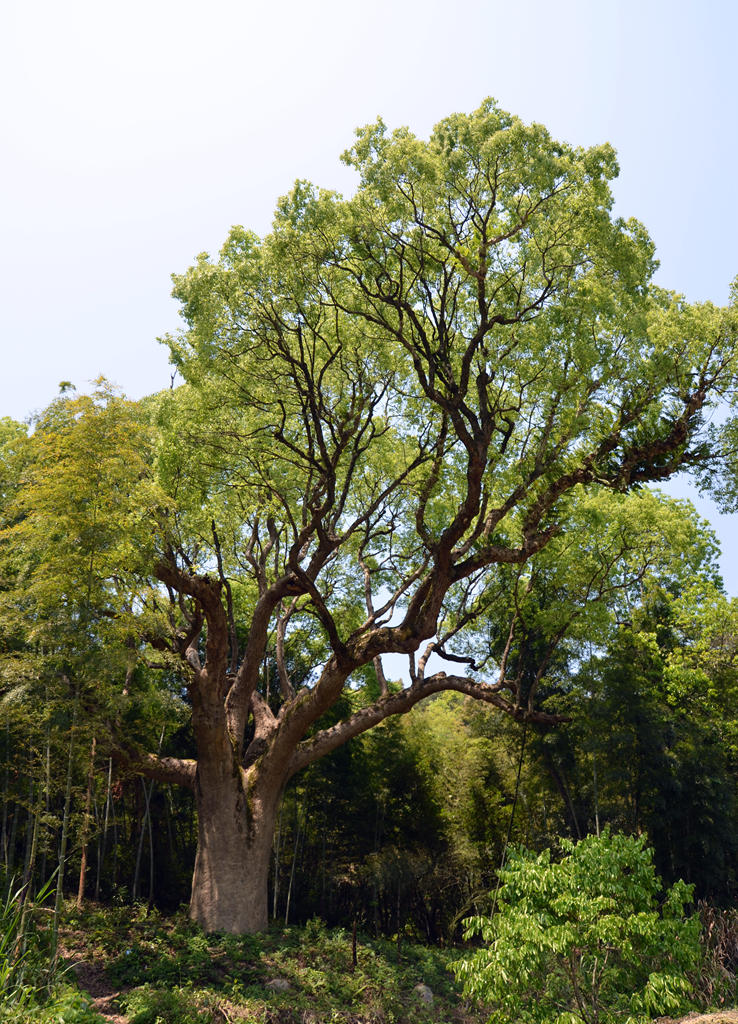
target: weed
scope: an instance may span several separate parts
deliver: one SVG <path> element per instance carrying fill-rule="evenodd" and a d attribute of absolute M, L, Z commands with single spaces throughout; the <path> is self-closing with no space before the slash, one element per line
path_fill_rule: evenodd
<path fill-rule="evenodd" d="M 212 1018 L 209 1012 L 201 1010 L 193 1002 L 192 989 L 179 987 L 171 990 L 162 990 L 146 984 L 130 992 L 124 1001 L 126 1010 L 130 1017 L 130 1024 L 209 1024 Z"/>
<path fill-rule="evenodd" d="M 62 988 L 57 990 L 52 998 L 42 1007 L 35 1003 L 27 1006 L 2 1006 L 2 1024 L 105 1024 L 104 1019 L 93 1009 L 88 998 L 78 991 L 70 988 Z"/>
<path fill-rule="evenodd" d="M 17 886 L 12 878 L 5 886 L 5 898 L 0 904 L 0 1007 L 25 1007 L 35 1002 L 38 994 L 49 990 L 52 979 L 54 958 L 48 933 L 39 930 L 36 925 L 36 911 L 51 894 L 51 883 L 47 884 L 32 901 L 26 886 Z"/>
<path fill-rule="evenodd" d="M 722 910 L 713 907 L 702 901 L 698 906 L 702 928 L 703 963 L 698 983 L 699 994 L 703 1003 L 707 1006 L 721 1007 L 734 1004 L 738 996 L 738 909 Z"/>

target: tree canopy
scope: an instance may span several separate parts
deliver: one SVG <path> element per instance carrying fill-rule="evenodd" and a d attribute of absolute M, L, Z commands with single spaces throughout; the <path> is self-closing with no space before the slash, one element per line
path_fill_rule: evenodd
<path fill-rule="evenodd" d="M 582 487 L 622 491 L 705 460 L 702 412 L 732 383 L 735 311 L 693 306 L 650 285 L 654 248 L 641 224 L 612 218 L 609 183 L 618 169 L 610 146 L 581 150 L 555 143 L 541 126 L 527 126 L 488 103 L 473 115 L 447 118 L 424 143 L 403 129 L 390 135 L 381 123 L 367 127 L 344 159 L 358 171 L 361 185 L 349 201 L 300 182 L 278 207 L 272 235 L 263 240 L 234 228 L 217 262 L 205 256 L 174 284 L 190 331 L 171 341 L 173 360 L 188 383 L 171 399 L 171 428 L 178 444 L 168 467 L 189 526 L 198 536 L 200 566 L 224 560 L 228 575 L 241 579 L 262 616 L 276 616 L 285 635 L 301 621 L 318 622 L 330 666 L 341 676 L 389 650 L 413 652 L 430 639 L 436 652 L 463 650 L 462 636 L 496 594 L 495 585 L 557 537 L 578 534 Z M 247 657 L 228 702 L 242 719 L 256 681 Z M 174 545 L 162 573 L 186 588 Z M 504 669 L 495 682 L 498 703 L 513 689 Z M 356 578 L 365 581 L 365 601 L 356 601 Z M 336 691 L 326 675 L 313 692 Z M 213 548 L 212 521 L 218 525 L 220 555 Z M 422 678 L 426 664 L 422 653 L 414 672 Z"/>

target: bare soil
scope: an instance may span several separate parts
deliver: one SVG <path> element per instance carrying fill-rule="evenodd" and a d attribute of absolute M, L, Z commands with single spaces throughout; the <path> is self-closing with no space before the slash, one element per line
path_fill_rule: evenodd
<path fill-rule="evenodd" d="M 90 996 L 94 1009 L 102 1016 L 112 1024 L 128 1024 L 128 1018 L 121 1012 L 117 1002 L 121 992 L 115 991 L 108 978 L 104 968 L 98 964 L 83 960 L 76 960 L 71 963 L 71 969 L 74 973 L 81 990 Z"/>

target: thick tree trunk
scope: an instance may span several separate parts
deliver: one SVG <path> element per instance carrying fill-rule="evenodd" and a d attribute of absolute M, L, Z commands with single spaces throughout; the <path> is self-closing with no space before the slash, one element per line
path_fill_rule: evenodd
<path fill-rule="evenodd" d="M 272 783 L 257 782 L 248 794 L 244 790 L 240 772 L 228 771 L 229 765 L 222 762 L 209 765 L 201 760 L 198 767 L 195 789 L 198 812 L 198 842 L 189 915 L 208 932 L 252 933 L 264 930 L 268 924 L 268 878 L 275 821 L 281 787 L 277 779 Z"/>

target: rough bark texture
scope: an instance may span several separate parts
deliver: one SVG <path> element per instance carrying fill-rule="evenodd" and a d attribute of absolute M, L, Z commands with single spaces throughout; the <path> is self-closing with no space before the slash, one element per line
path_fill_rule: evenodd
<path fill-rule="evenodd" d="M 276 806 L 276 794 L 271 800 L 247 798 L 239 779 L 226 775 L 219 778 L 198 779 L 196 786 L 198 813 L 198 845 L 192 887 L 190 914 L 206 931 L 222 931 L 234 933 L 251 933 L 264 930 L 268 923 L 267 884 Z"/>

